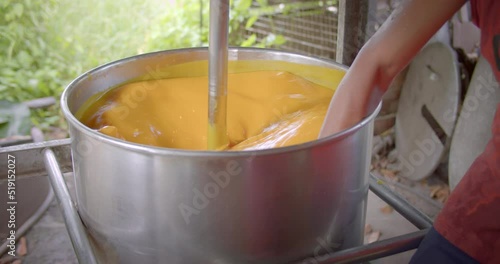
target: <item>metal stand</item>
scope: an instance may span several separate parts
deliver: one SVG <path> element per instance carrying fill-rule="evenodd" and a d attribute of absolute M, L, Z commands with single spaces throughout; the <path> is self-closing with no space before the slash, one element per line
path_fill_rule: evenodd
<path fill-rule="evenodd" d="M 70 237 L 78 259 L 80 263 L 97 263 L 95 256 L 75 205 L 71 203 L 68 189 L 61 173 L 71 171 L 70 139 L 28 144 L 4 148 L 0 150 L 0 166 L 7 167 L 7 154 L 16 155 L 18 172 L 17 177 L 43 176 L 48 175 L 63 214 Z M 421 230 L 411 233 L 340 251 L 330 254 L 326 254 L 315 258 L 316 262 L 321 264 L 334 263 L 357 263 L 376 259 L 396 254 L 417 248 L 427 232 L 432 225 L 432 221 L 425 215 L 387 187 L 373 176 L 369 175 L 369 189 L 391 206 L 405 218 Z M 295 263 L 305 263 L 306 259 Z"/>

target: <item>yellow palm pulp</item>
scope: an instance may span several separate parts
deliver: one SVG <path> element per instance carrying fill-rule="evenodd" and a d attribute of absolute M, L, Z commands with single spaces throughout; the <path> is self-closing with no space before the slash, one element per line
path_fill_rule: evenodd
<path fill-rule="evenodd" d="M 112 89 L 90 99 L 77 115 L 84 124 L 105 134 L 131 142 L 162 147 L 195 150 L 207 150 L 208 104 L 207 77 L 187 77 L 137 82 L 128 84 Z M 273 148 L 298 144 L 316 139 L 321 128 L 329 103 L 334 91 L 287 72 L 279 71 L 259 71 L 243 73 L 232 73 L 228 75 L 227 120 L 227 132 L 229 140 L 228 150 L 241 150 Z M 339 75 L 344 73 L 339 71 Z"/>

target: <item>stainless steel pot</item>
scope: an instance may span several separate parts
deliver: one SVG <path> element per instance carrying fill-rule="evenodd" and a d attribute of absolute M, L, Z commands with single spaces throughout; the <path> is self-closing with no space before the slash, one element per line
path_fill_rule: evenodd
<path fill-rule="evenodd" d="M 68 121 L 71 135 L 78 210 L 91 236 L 97 257 L 103 263 L 282 263 L 314 256 L 322 252 L 330 252 L 362 244 L 368 185 L 368 178 L 373 120 L 380 106 L 369 116 L 354 127 L 329 137 L 304 144 L 281 148 L 253 151 L 212 152 L 159 148 L 127 142 L 95 132 L 78 121 L 74 115 L 90 96 L 114 86 L 135 80 L 207 75 L 207 49 L 197 48 L 150 53 L 121 60 L 99 67 L 80 76 L 67 87 L 62 96 L 62 109 Z M 236 48 L 229 51 L 230 71 L 237 72 L 267 69 L 286 70 L 327 86 L 335 87 L 340 80 L 329 73 L 335 70 L 345 71 L 345 67 L 332 62 L 280 51 Z M 124 115 L 134 110 L 133 102 L 147 96 L 147 90 L 137 92 L 127 109 L 121 109 Z"/>

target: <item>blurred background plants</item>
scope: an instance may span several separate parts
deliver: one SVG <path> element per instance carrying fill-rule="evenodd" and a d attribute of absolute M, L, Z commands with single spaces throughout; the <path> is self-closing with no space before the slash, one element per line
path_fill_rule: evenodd
<path fill-rule="evenodd" d="M 51 96 L 58 98 L 66 85 L 77 76 L 90 69 L 104 63 L 145 52 L 197 46 L 206 46 L 208 42 L 209 0 L 150 0 L 146 2 L 139 0 L 104 1 L 100 0 L 3 0 L 0 4 L 0 100 L 18 103 L 37 98 Z M 278 46 L 284 42 L 284 38 L 273 34 L 259 43 L 252 36 L 246 37 L 239 33 L 246 27 L 250 27 L 260 14 L 258 8 L 251 8 L 252 0 L 235 0 L 231 2 L 230 34 L 230 44 L 236 46 L 252 46 L 265 47 Z M 31 122 L 46 131 L 54 127 L 65 128 L 64 120 L 57 104 L 46 109 L 31 110 Z M 265 10 L 267 0 L 259 0 L 260 10 Z M 0 125 L 7 125 L 6 118 L 0 117 Z"/>

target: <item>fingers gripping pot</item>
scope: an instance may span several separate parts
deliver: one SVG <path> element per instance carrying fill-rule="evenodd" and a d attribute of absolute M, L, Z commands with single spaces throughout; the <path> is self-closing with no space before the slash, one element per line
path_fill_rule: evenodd
<path fill-rule="evenodd" d="M 368 178 L 373 120 L 380 107 L 354 127 L 329 137 L 294 146 L 266 150 L 217 152 L 207 151 L 193 151 L 152 147 L 124 141 L 101 134 L 80 123 L 74 115 L 90 96 L 115 86 L 136 80 L 184 77 L 207 75 L 208 49 L 199 48 L 150 53 L 121 60 L 96 68 L 74 80 L 65 90 L 62 97 L 62 107 L 70 128 L 78 210 L 90 236 L 98 261 L 105 263 L 284 263 L 362 244 L 368 185 Z M 229 50 L 229 72 L 240 72 L 262 70 L 281 70 L 290 72 L 328 87 L 335 88 L 341 79 L 331 72 L 347 69 L 335 63 L 295 54 L 270 50 L 234 48 Z M 134 110 L 134 101 L 148 95 L 146 90 L 136 94 L 127 108 L 120 109 L 124 115 Z"/>

